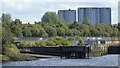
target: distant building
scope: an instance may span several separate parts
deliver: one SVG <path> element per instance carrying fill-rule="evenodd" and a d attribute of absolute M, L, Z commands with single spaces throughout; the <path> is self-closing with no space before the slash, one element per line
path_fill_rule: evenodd
<path fill-rule="evenodd" d="M 78 22 L 82 24 L 84 19 L 84 18 L 88 17 L 90 19 L 91 25 L 96 25 L 94 24 L 98 23 L 111 24 L 111 8 L 105 7 L 107 8 L 91 8 L 87 7 L 89 8 L 78 8 Z"/>
<path fill-rule="evenodd" d="M 76 10 L 72 10 L 68 9 L 70 10 L 58 10 L 58 14 L 60 17 L 61 18 L 65 20 L 65 21 L 69 23 L 73 23 L 76 19 Z"/>
<path fill-rule="evenodd" d="M 118 3 L 118 21 L 120 24 L 120 0 Z"/>

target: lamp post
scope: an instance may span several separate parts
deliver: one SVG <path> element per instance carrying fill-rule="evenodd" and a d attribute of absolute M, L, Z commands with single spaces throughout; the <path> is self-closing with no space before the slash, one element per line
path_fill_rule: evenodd
<path fill-rule="evenodd" d="M 76 44 L 76 27 L 77 21 L 76 20 L 74 21 L 75 27 L 75 46 Z"/>
<path fill-rule="evenodd" d="M 74 21 L 75 27 L 75 41 L 76 39 L 76 27 L 77 21 Z"/>

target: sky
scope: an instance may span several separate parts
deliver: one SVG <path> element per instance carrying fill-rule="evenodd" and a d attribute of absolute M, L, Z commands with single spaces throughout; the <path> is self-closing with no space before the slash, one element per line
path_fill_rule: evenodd
<path fill-rule="evenodd" d="M 118 22 L 118 4 L 119 0 L 0 0 L 0 15 L 2 15 L 2 13 L 10 13 L 12 17 L 13 20 L 18 19 L 19 19 L 24 23 L 28 23 L 29 21 L 32 25 L 34 22 L 35 21 L 41 21 L 42 16 L 46 13 L 44 12 L 51 11 L 56 12 L 56 14 L 58 10 L 68 10 L 69 8 L 73 10 L 77 10 L 77 8 L 82 7 L 111 7 L 112 11 L 111 12 L 112 16 L 111 14 L 112 18 L 112 24 L 117 24 Z"/>

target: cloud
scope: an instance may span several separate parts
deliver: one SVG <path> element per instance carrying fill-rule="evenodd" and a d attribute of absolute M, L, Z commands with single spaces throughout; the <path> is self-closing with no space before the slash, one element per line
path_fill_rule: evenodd
<path fill-rule="evenodd" d="M 120 0 L 2 0 L 0 1 L 9 2 L 116 2 L 114 1 L 118 2 Z"/>
<path fill-rule="evenodd" d="M 114 19 L 117 23 L 116 19 L 117 21 L 117 4 L 118 0 L 116 0 L 116 2 L 113 0 L 109 0 L 109 2 L 106 0 L 107 1 L 101 0 L 88 0 L 90 1 L 86 0 L 43 0 L 45 1 L 41 0 L 18 0 L 20 1 L 16 0 L 2 0 L 2 2 L 1 2 L 3 6 L 2 7 L 4 12 L 10 13 L 13 17 L 14 18 L 18 18 L 22 20 L 24 22 L 28 21 L 29 22 L 39 21 L 44 13 L 48 11 L 52 11 L 57 12 L 59 10 L 66 10 L 70 8 L 71 9 L 77 10 L 78 7 L 94 7 L 98 6 L 96 7 L 105 6 L 112 7 L 112 22 Z M 1 10 L 0 12 L 1 14 Z"/>
<path fill-rule="evenodd" d="M 31 6 L 30 2 L 17 2 L 13 0 L 13 1 L 4 0 L 1 2 L 4 6 L 3 5 L 3 9 L 5 5 L 6 7 L 10 8 L 21 11 L 25 9 L 30 7 Z"/>

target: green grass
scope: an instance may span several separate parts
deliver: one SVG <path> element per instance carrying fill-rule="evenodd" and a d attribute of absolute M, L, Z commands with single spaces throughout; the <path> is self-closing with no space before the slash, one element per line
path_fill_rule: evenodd
<path fill-rule="evenodd" d="M 0 62 L 4 62 L 15 61 L 28 61 L 37 60 L 35 59 L 37 58 L 28 56 L 26 55 L 19 54 L 12 56 L 0 55 Z"/>
<path fill-rule="evenodd" d="M 9 61 L 10 59 L 8 56 L 4 55 L 0 55 L 0 62 L 5 61 Z"/>
<path fill-rule="evenodd" d="M 89 54 L 90 57 L 97 57 L 102 56 L 103 52 L 104 51 L 96 50 L 92 50 Z M 107 53 L 107 50 L 105 50 L 105 53 Z"/>

